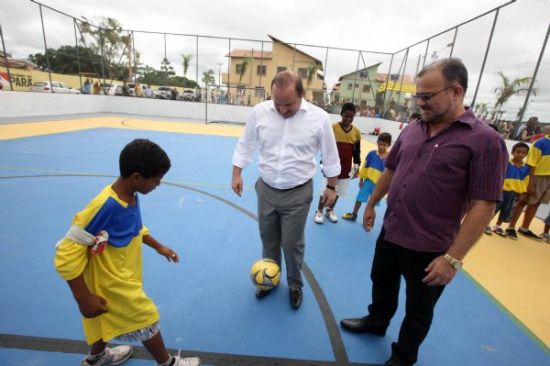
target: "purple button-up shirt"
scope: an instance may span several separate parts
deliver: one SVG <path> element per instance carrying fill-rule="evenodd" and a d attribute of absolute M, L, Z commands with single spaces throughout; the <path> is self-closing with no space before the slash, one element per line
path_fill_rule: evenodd
<path fill-rule="evenodd" d="M 384 218 L 385 240 L 412 250 L 427 252 L 445 252 L 453 243 L 470 200 L 500 201 L 502 197 L 502 189 L 508 157 L 506 146 L 500 135 L 478 118 L 468 108 L 465 113 L 448 128 L 430 139 L 427 124 L 421 120 L 410 124 L 403 130 L 392 149 L 385 163 L 385 167 L 395 172 L 388 193 L 388 207 Z"/>

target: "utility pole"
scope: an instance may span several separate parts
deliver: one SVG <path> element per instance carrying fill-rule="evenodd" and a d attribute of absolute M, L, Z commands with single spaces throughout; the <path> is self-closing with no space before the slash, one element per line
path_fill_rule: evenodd
<path fill-rule="evenodd" d="M 218 86 L 221 86 L 222 83 L 221 78 L 221 66 L 224 64 L 222 63 L 216 63 L 216 66 L 217 64 L 219 69 Z"/>

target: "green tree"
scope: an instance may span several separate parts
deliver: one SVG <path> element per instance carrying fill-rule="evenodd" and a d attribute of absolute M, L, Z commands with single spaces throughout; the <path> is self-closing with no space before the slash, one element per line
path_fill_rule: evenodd
<path fill-rule="evenodd" d="M 508 101 L 511 96 L 515 95 L 519 95 L 520 93 L 528 91 L 528 85 L 531 81 L 531 77 L 526 77 L 516 78 L 512 80 L 508 77 L 501 71 L 497 72 L 497 74 L 500 78 L 502 84 L 494 90 L 496 94 L 496 99 L 492 113 L 491 119 L 493 120 L 501 111 L 502 106 Z M 531 92 L 536 96 L 536 91 L 535 89 Z"/>
<path fill-rule="evenodd" d="M 182 59 L 183 73 L 183 77 L 186 78 L 186 75 L 188 71 L 190 64 L 191 59 L 192 61 L 193 55 L 191 54 L 181 54 Z"/>
<path fill-rule="evenodd" d="M 239 77 L 239 84 L 241 83 L 242 79 L 246 72 L 248 67 L 252 62 L 252 57 L 244 57 L 242 61 L 240 69 L 238 73 Z"/>
<path fill-rule="evenodd" d="M 93 51 L 92 49 L 80 46 L 79 47 L 66 45 L 57 49 L 49 48 L 45 54 L 39 53 L 29 55 L 29 60 L 37 65 L 42 70 L 48 70 L 48 64 L 46 61 L 46 55 L 48 57 L 50 69 L 53 72 L 65 74 L 77 74 L 78 72 L 87 73 L 100 74 L 101 56 Z"/>
<path fill-rule="evenodd" d="M 215 84 L 214 70 L 210 69 L 208 71 L 204 72 L 203 73 L 202 81 L 205 85 L 207 88 L 209 84 L 210 85 Z"/>
<path fill-rule="evenodd" d="M 310 88 L 309 87 L 313 81 L 316 74 L 318 70 L 322 70 L 322 66 L 318 64 L 311 64 L 310 66 L 309 64 L 307 71 L 307 75 L 306 84 L 308 88 Z"/>
<path fill-rule="evenodd" d="M 102 55 L 106 69 L 106 77 L 121 79 L 126 79 L 128 74 L 128 66 L 122 66 L 128 64 L 129 59 L 128 54 L 131 50 L 131 37 L 129 33 L 123 30 L 121 23 L 114 18 L 106 17 L 100 17 L 98 26 L 93 25 L 85 18 L 85 22 L 80 22 L 79 26 L 81 34 L 80 40 L 85 46 L 90 48 L 97 54 Z M 137 59 L 135 64 L 139 63 Z"/>

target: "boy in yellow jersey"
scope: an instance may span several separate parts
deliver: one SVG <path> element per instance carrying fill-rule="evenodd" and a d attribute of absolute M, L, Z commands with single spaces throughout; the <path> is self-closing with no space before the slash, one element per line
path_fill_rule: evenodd
<path fill-rule="evenodd" d="M 535 215 L 540 204 L 550 202 L 550 126 L 544 126 L 544 136 L 533 143 L 529 152 L 527 159 L 527 164 L 529 167 L 529 181 L 526 194 L 522 195 L 516 207 L 513 212 L 511 220 L 506 232 L 508 236 L 513 239 L 517 239 L 515 226 L 525 206 L 527 206 L 525 210 L 522 226 L 518 229 L 519 233 L 529 238 L 540 240 L 540 236 L 532 232 L 529 228 L 531 222 Z"/>
<path fill-rule="evenodd" d="M 389 153 L 388 150 L 391 145 L 392 137 L 389 133 L 384 132 L 379 135 L 377 142 L 378 150 L 373 150 L 366 155 L 364 166 L 360 168 L 359 175 L 360 179 L 359 184 L 360 190 L 358 193 L 354 207 L 352 212 L 344 214 L 342 218 L 349 221 L 355 221 L 362 203 L 367 202 L 374 189 L 379 178 L 384 170 L 384 162 Z"/>
<path fill-rule="evenodd" d="M 519 142 L 514 145 L 512 149 L 512 159 L 508 162 L 503 189 L 503 197 L 502 201 L 498 202 L 495 209 L 495 215 L 500 212 L 496 225 L 492 228 L 488 225 L 485 230 L 485 234 L 490 235 L 494 232 L 501 236 L 507 236 L 506 231 L 500 226 L 504 222 L 509 222 L 514 203 L 520 195 L 526 192 L 527 188 L 529 173 L 529 167 L 525 165 L 523 160 L 527 155 L 529 151 L 529 146 L 523 142 Z"/>
<path fill-rule="evenodd" d="M 356 106 L 352 103 L 343 103 L 340 114 L 343 120 L 332 125 L 333 131 L 335 136 L 340 162 L 340 174 L 337 178 L 336 186 L 332 188 L 336 189 L 336 198 L 332 205 L 327 207 L 325 215 L 331 223 L 336 223 L 339 219 L 333 211 L 339 197 L 346 196 L 349 185 L 349 180 L 356 178 L 357 173 L 360 162 L 360 151 L 361 133 L 359 129 L 352 125 L 356 111 Z M 323 215 L 323 211 L 325 204 L 322 199 L 323 193 L 322 191 L 317 210 L 313 221 L 318 224 L 322 224 L 324 220 Z M 327 185 L 327 180 L 326 177 L 321 185 L 323 192 Z"/>
<path fill-rule="evenodd" d="M 67 234 L 56 246 L 55 267 L 61 277 L 67 281 L 83 317 L 83 324 L 86 340 L 91 347 L 90 352 L 82 362 L 82 366 L 101 366 L 121 364 L 132 355 L 132 347 L 124 345 L 107 348 L 107 342 L 113 339 L 125 342 L 141 342 L 160 366 L 197 366 L 201 361 L 197 358 L 185 358 L 170 356 L 165 347 L 158 324 L 159 314 L 155 305 L 144 291 L 142 281 L 142 263 L 141 248 L 143 242 L 171 262 L 180 262 L 176 253 L 153 238 L 146 227 L 142 225 L 138 193 L 147 194 L 157 187 L 165 173 L 170 169 L 171 164 L 167 154 L 156 144 L 146 139 L 137 139 L 125 146 L 119 157 L 120 177 L 112 184 L 107 186 L 81 211 L 77 213 Z"/>

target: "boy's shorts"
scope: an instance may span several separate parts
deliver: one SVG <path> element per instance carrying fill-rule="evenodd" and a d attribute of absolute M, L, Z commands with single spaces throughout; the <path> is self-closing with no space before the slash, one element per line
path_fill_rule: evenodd
<path fill-rule="evenodd" d="M 376 187 L 376 183 L 375 185 L 370 179 L 365 179 L 362 186 L 357 195 L 356 201 L 363 202 L 361 203 L 366 203 Z"/>
<path fill-rule="evenodd" d="M 336 188 L 336 192 L 339 197 L 343 197 L 347 195 L 349 184 L 350 179 L 349 178 L 347 179 L 337 179 Z M 320 194 L 322 195 L 326 188 L 327 182 L 328 181 L 326 177 L 323 177 Z"/>
<path fill-rule="evenodd" d="M 529 205 L 533 205 L 538 203 L 542 203 L 544 204 L 550 202 L 550 176 L 533 176 L 533 182 L 535 190 L 534 195 L 522 195 L 521 200 Z"/>

